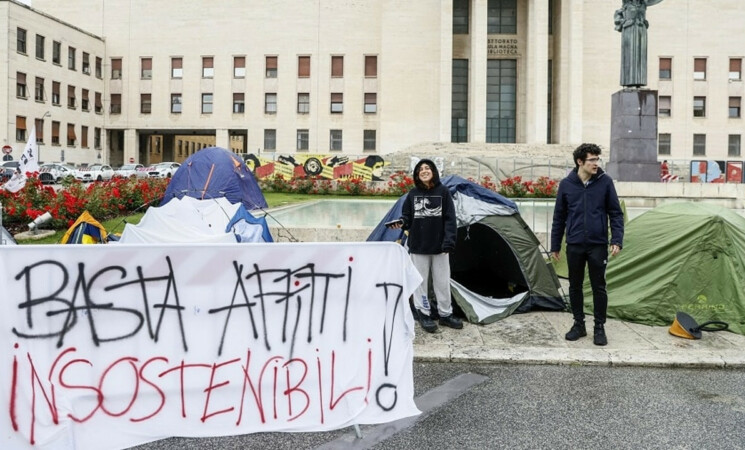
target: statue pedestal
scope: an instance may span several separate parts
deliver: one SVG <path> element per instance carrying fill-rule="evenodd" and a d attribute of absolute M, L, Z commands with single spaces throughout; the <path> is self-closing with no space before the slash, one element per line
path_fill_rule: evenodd
<path fill-rule="evenodd" d="M 660 168 L 657 158 L 657 91 L 647 90 L 623 90 L 612 94 L 610 160 L 606 166 L 605 170 L 615 181 L 637 181 L 652 182 L 660 180 Z"/>

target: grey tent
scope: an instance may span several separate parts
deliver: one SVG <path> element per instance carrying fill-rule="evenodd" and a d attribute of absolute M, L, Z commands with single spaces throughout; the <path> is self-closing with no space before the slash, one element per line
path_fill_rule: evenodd
<path fill-rule="evenodd" d="M 17 243 L 13 237 L 4 226 L 0 225 L 0 245 L 17 245 Z"/>
<path fill-rule="evenodd" d="M 452 297 L 471 323 L 490 323 L 516 312 L 525 312 L 536 309 L 551 310 L 564 310 L 565 305 L 559 291 L 559 282 L 552 266 L 545 261 L 539 241 L 521 217 L 515 203 L 475 183 L 456 176 L 442 178 L 442 183 L 449 188 L 456 206 L 458 225 L 458 239 L 455 250 L 450 256 Z M 384 223 L 400 217 L 405 196 L 400 198 L 369 236 L 367 241 L 394 241 L 406 239 L 401 231 L 386 228 Z"/>

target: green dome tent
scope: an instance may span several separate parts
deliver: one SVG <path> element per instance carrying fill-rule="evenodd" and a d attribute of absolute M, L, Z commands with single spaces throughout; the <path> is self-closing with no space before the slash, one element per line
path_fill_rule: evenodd
<path fill-rule="evenodd" d="M 609 300 L 608 316 L 632 322 L 661 326 L 671 325 L 678 311 L 688 313 L 699 323 L 715 320 L 727 322 L 731 331 L 745 335 L 745 218 L 728 209 L 704 203 L 673 203 L 660 206 L 643 214 L 626 225 L 623 252 L 609 260 L 606 274 Z M 584 287 L 586 308 L 592 308 L 592 298 L 588 279 Z"/>

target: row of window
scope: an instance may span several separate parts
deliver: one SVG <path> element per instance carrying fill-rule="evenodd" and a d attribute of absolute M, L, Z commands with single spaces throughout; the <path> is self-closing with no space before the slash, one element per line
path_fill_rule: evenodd
<path fill-rule="evenodd" d="M 38 60 L 46 61 L 46 37 L 36 33 L 35 46 L 35 55 Z M 27 30 L 18 27 L 16 32 L 17 52 L 26 55 L 27 53 Z M 62 66 L 62 43 L 58 41 L 52 41 L 52 64 Z M 77 71 L 77 48 L 68 45 L 67 52 L 67 64 L 69 70 Z M 89 52 L 82 52 L 82 60 L 81 69 L 84 74 L 91 75 L 91 58 Z M 99 57 L 95 57 L 95 76 L 102 79 L 102 59 Z"/>
<path fill-rule="evenodd" d="M 16 96 L 21 99 L 27 99 L 28 95 L 27 78 L 25 73 L 16 72 Z M 45 79 L 40 77 L 35 77 L 34 99 L 38 102 L 46 102 L 48 98 L 45 87 Z M 76 109 L 78 105 L 77 100 L 76 87 L 72 85 L 67 85 L 67 106 L 71 109 Z M 61 83 L 53 80 L 51 101 L 52 105 L 61 106 Z M 80 106 L 83 111 L 90 111 L 89 89 L 82 88 Z M 94 108 L 95 112 L 100 114 L 103 110 L 101 93 L 95 91 L 94 96 Z"/>
<path fill-rule="evenodd" d="M 279 69 L 279 56 L 266 56 L 264 62 L 265 78 L 277 78 Z M 309 78 L 311 74 L 311 56 L 304 55 L 297 58 L 297 78 Z M 338 55 L 331 55 L 331 78 L 344 78 L 344 56 Z M 364 73 L 366 78 L 377 78 L 377 55 L 364 55 Z M 213 78 L 215 75 L 214 56 L 202 56 L 201 61 L 201 78 Z M 233 56 L 233 78 L 246 78 L 246 56 Z M 153 57 L 141 57 L 140 62 L 140 79 L 152 79 L 153 73 Z M 171 57 L 171 78 L 176 79 L 184 78 L 184 64 L 183 57 Z M 123 58 L 111 58 L 111 79 L 122 79 Z"/>
<path fill-rule="evenodd" d="M 692 152 L 693 156 L 706 156 L 707 137 L 706 134 L 693 134 L 693 147 Z M 741 157 L 741 134 L 730 134 L 728 137 L 728 157 Z M 660 133 L 658 136 L 658 151 L 659 155 L 671 155 L 672 141 L 672 135 L 668 133 Z"/>
<path fill-rule="evenodd" d="M 344 109 L 343 93 L 330 93 L 330 113 L 335 114 L 342 114 Z M 377 93 L 364 93 L 363 113 L 372 114 L 377 113 Z M 310 114 L 310 93 L 297 93 L 297 114 Z M 277 114 L 277 93 L 265 93 L 264 104 L 264 114 Z M 214 110 L 214 93 L 201 93 L 201 114 L 211 114 Z M 233 93 L 232 113 L 241 114 L 245 112 L 245 93 Z M 176 114 L 182 113 L 183 98 L 181 93 L 171 93 L 170 112 Z M 143 115 L 152 113 L 152 94 L 140 94 L 140 111 Z M 110 114 L 121 114 L 122 98 L 121 94 L 112 94 Z"/>
<path fill-rule="evenodd" d="M 704 96 L 694 96 L 693 101 L 693 117 L 707 117 L 707 98 Z M 671 117 L 672 113 L 672 96 L 659 96 L 658 116 L 663 117 Z M 728 97 L 728 118 L 741 118 L 741 97 Z"/>
<path fill-rule="evenodd" d="M 331 129 L 329 132 L 329 150 L 334 151 L 343 151 L 343 130 L 339 129 Z M 264 129 L 263 148 L 266 151 L 277 151 L 277 129 Z M 310 133 L 308 129 L 296 129 L 296 150 L 301 151 L 305 151 L 309 150 Z M 368 151 L 376 151 L 377 132 L 373 129 L 367 129 L 363 131 L 363 150 Z M 181 147 L 179 141 L 178 150 L 179 157 L 181 155 Z"/>
<path fill-rule="evenodd" d="M 488 0 L 487 9 L 487 34 L 517 34 L 517 0 Z M 469 34 L 470 0 L 453 0 L 453 34 Z"/>
<path fill-rule="evenodd" d="M 729 58 L 729 64 L 728 79 L 732 81 L 737 81 L 742 80 L 742 57 L 737 57 L 735 58 Z M 672 79 L 673 72 L 672 69 L 672 58 L 668 57 L 659 57 L 659 80 L 668 80 Z M 694 58 L 694 66 L 693 79 L 702 81 L 707 79 L 707 58 Z"/>
<path fill-rule="evenodd" d="M 16 116 L 16 140 L 24 143 L 27 139 L 27 118 L 23 116 Z M 75 124 L 67 123 L 67 135 L 66 146 L 76 146 L 78 138 Z M 37 144 L 44 144 L 44 119 L 35 119 L 35 131 Z M 60 131 L 61 123 L 58 121 L 52 121 L 52 129 L 51 144 L 55 146 L 61 145 L 60 136 Z M 83 148 L 88 148 L 89 136 L 89 127 L 81 124 L 80 131 L 80 146 Z M 94 149 L 101 149 L 101 128 L 94 127 L 93 133 L 94 137 Z"/>

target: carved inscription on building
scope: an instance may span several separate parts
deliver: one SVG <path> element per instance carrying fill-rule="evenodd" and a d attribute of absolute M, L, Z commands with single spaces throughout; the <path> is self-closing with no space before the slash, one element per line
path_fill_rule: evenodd
<path fill-rule="evenodd" d="M 510 56 L 519 56 L 519 50 L 518 39 L 514 38 L 508 38 L 495 37 L 491 38 L 488 38 L 487 47 L 488 57 L 492 58 L 496 58 Z"/>

